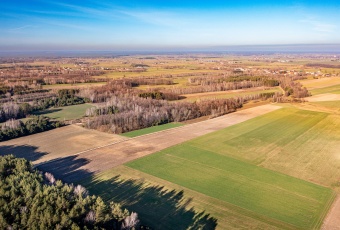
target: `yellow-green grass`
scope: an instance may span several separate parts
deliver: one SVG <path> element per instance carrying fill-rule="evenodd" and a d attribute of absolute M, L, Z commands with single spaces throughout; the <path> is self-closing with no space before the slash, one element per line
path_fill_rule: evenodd
<path fill-rule="evenodd" d="M 313 104 L 317 105 L 331 109 L 333 109 L 339 111 L 340 109 L 340 101 L 324 101 L 320 102 L 311 102 L 311 104 Z"/>
<path fill-rule="evenodd" d="M 327 93 L 340 94 L 340 84 L 336 84 L 338 85 L 335 85 L 323 88 L 318 88 L 310 90 L 311 94 L 314 95 L 322 94 Z"/>
<path fill-rule="evenodd" d="M 339 190 L 340 160 L 340 119 L 339 115 L 319 112 L 296 109 L 287 107 L 228 128 L 196 139 L 190 142 L 190 144 L 222 155 L 231 157 L 277 171 Z"/>
<path fill-rule="evenodd" d="M 173 79 L 174 85 L 141 85 L 137 87 L 138 89 L 147 90 L 145 91 L 151 90 L 155 88 L 159 88 L 163 89 L 168 88 L 173 88 L 173 87 L 177 88 L 190 87 L 189 85 L 188 87 L 188 78 L 190 77 L 177 77 L 175 78 L 171 78 L 172 81 Z"/>
<path fill-rule="evenodd" d="M 101 86 L 106 84 L 106 82 L 96 82 L 92 83 L 84 83 L 66 84 L 59 84 L 47 85 L 43 85 L 43 89 L 62 89 L 79 88 L 90 87 L 97 86 Z"/>
<path fill-rule="evenodd" d="M 319 228 L 334 198 L 335 194 L 331 189 L 283 174 L 270 170 L 208 150 L 206 149 L 212 146 L 210 142 L 203 142 L 207 148 L 202 148 L 189 142 L 172 147 L 157 153 L 126 164 L 127 166 L 170 182 L 205 195 L 214 198 L 259 215 L 259 219 L 266 223 L 269 220 L 277 221 L 293 228 L 310 229 Z"/>
<path fill-rule="evenodd" d="M 75 105 L 62 107 L 52 108 L 45 110 L 37 112 L 35 112 L 35 115 L 41 115 L 54 119 L 62 121 L 67 120 L 72 120 L 81 118 L 85 115 L 85 111 L 90 108 L 94 106 L 90 104 L 81 104 L 79 105 Z"/>
<path fill-rule="evenodd" d="M 172 128 L 183 126 L 183 124 L 179 123 L 166 123 L 168 124 L 159 125 L 146 128 L 129 132 L 121 134 L 122 136 L 129 137 L 134 137 L 139 136 L 156 132 L 169 129 Z"/>
<path fill-rule="evenodd" d="M 305 87 L 310 90 L 314 89 L 330 87 L 335 85 L 339 85 L 340 83 L 340 77 L 326 77 L 324 78 L 308 80 L 301 80 L 300 83 Z"/>
<path fill-rule="evenodd" d="M 275 88 L 265 90 L 261 89 L 255 89 L 257 90 L 252 89 L 248 90 L 230 91 L 220 91 L 216 92 L 202 93 L 193 94 L 181 95 L 187 98 L 182 100 L 184 101 L 188 101 L 192 102 L 203 99 L 214 99 L 227 98 L 240 97 L 265 93 L 269 93 L 282 92 L 282 91 L 279 87 L 275 87 Z"/>
<path fill-rule="evenodd" d="M 176 74 L 182 74 L 199 73 L 214 72 L 218 72 L 217 70 L 195 69 L 184 68 L 182 69 L 168 69 L 162 68 L 150 67 L 144 72 L 111 72 L 101 76 L 97 76 L 97 78 L 107 77 L 110 78 L 136 77 L 146 76 L 147 77 L 163 75 Z"/>

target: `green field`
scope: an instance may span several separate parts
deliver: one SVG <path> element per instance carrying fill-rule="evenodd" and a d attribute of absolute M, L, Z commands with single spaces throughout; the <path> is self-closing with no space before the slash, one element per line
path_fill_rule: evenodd
<path fill-rule="evenodd" d="M 104 172 L 97 174 L 93 177 L 80 182 L 93 194 L 100 194 L 105 200 L 119 202 L 129 209 L 137 212 L 143 223 L 156 229 L 216 229 L 256 229 L 296 229 L 296 227 L 278 220 L 273 219 L 247 209 L 242 208 L 220 199 L 215 198 L 157 177 L 123 165 Z M 186 169 L 184 173 L 189 172 Z"/>
<path fill-rule="evenodd" d="M 85 111 L 89 108 L 93 107 L 93 105 L 87 104 L 81 104 L 79 105 L 66 106 L 64 107 L 53 108 L 33 113 L 36 115 L 42 115 L 48 117 L 52 119 L 60 120 L 60 121 L 77 119 L 81 118 L 85 115 Z"/>
<path fill-rule="evenodd" d="M 156 132 L 172 128 L 183 126 L 183 124 L 179 123 L 167 123 L 162 125 L 154 126 L 142 129 L 129 132 L 121 134 L 122 136 L 129 137 L 135 137 L 139 136 Z"/>
<path fill-rule="evenodd" d="M 256 90 L 241 90 L 238 92 L 223 91 L 204 93 L 191 94 L 185 95 L 181 95 L 187 98 L 181 100 L 186 101 L 194 102 L 198 100 L 205 99 L 219 99 L 226 98 L 241 97 L 265 93 L 269 93 L 282 92 L 282 90 L 278 87 L 273 87 L 275 88 L 264 90 L 260 89 Z"/>
<path fill-rule="evenodd" d="M 241 160 L 306 180 L 334 188 L 339 189 L 340 162 L 338 160 L 340 156 L 338 150 L 340 146 L 340 118 L 338 115 L 290 108 L 285 108 L 248 121 L 211 134 L 206 135 L 189 142 L 192 145 L 227 156 Z"/>
<path fill-rule="evenodd" d="M 98 86 L 102 86 L 108 83 L 106 82 L 94 82 L 90 83 L 84 83 L 66 84 L 60 84 L 44 85 L 42 86 L 44 90 L 45 89 L 67 89 L 80 88 L 91 87 Z"/>
<path fill-rule="evenodd" d="M 340 101 L 324 101 L 320 102 L 311 102 L 311 104 L 313 104 L 324 107 L 335 110 L 340 110 Z"/>
<path fill-rule="evenodd" d="M 340 94 L 340 84 L 336 84 L 338 85 L 335 85 L 323 88 L 319 88 L 310 90 L 311 94 L 314 95 L 322 94 L 327 93 Z"/>
<path fill-rule="evenodd" d="M 330 202 L 333 198 L 334 193 L 330 189 L 269 170 L 210 151 L 194 146 L 193 147 L 190 142 L 170 148 L 158 153 L 127 164 L 128 166 L 187 188 L 206 195 L 232 204 L 238 207 L 263 215 L 264 219 L 269 218 L 281 221 L 290 224 L 299 228 L 311 229 L 320 227 L 321 222 L 329 207 Z"/>

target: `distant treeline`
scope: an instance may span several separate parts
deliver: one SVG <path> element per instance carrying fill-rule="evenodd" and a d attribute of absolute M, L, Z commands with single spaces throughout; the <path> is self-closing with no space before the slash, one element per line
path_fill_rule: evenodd
<path fill-rule="evenodd" d="M 91 108 L 86 111 L 86 115 L 89 117 L 84 124 L 88 128 L 117 133 L 121 133 L 171 122 L 179 122 L 197 118 L 203 116 L 217 117 L 234 111 L 242 106 L 247 100 L 254 100 L 272 98 L 280 95 L 276 93 L 262 93 L 264 94 L 259 94 L 236 98 L 203 100 L 197 101 L 193 103 L 189 102 L 170 102 L 163 100 L 152 99 L 152 97 L 144 98 L 136 96 L 113 96 L 105 103 L 99 106 Z M 156 94 L 155 95 L 161 97 L 161 94 Z"/>

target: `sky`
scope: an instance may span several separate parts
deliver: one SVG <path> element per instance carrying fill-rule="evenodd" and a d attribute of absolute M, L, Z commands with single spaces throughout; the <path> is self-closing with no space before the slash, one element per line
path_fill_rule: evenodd
<path fill-rule="evenodd" d="M 109 0 L 74 0 L 70 1 L 62 0 L 0 0 L 0 51 L 49 50 L 143 50 L 199 48 L 233 46 L 316 44 L 340 44 L 340 1 L 336 0 L 312 1 L 278 1 L 256 0 L 252 1 L 240 0 L 231 1 L 227 0 L 170 0 L 166 1 L 124 0 L 119 1 Z"/>

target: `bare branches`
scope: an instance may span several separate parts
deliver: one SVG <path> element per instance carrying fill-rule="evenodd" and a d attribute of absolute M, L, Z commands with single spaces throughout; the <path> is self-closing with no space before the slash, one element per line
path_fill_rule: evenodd
<path fill-rule="evenodd" d="M 132 212 L 130 216 L 127 216 L 124 220 L 122 225 L 122 229 L 127 230 L 134 229 L 132 228 L 136 227 L 139 222 L 138 215 L 137 213 L 133 212 Z"/>

